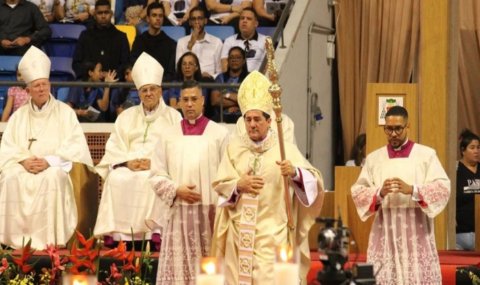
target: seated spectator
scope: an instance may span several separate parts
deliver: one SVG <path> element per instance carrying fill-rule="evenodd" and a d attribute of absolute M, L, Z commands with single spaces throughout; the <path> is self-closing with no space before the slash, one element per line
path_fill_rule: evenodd
<path fill-rule="evenodd" d="M 199 63 L 198 57 L 194 53 L 190 52 L 186 52 L 179 60 L 177 64 L 177 69 L 176 78 L 173 82 L 184 82 L 188 80 L 194 80 L 198 82 L 203 81 L 202 76 L 201 69 Z M 163 98 L 167 105 L 180 111 L 181 109 L 179 103 L 181 88 L 171 88 L 164 91 Z M 202 95 L 207 99 L 207 93 L 205 88 L 202 88 Z"/>
<path fill-rule="evenodd" d="M 189 22 L 189 17 L 192 8 L 199 6 L 199 0 L 161 0 L 165 10 L 165 16 L 168 21 L 164 21 L 164 26 L 183 26 L 186 30 L 187 34 L 191 34 L 190 33 L 191 26 Z"/>
<path fill-rule="evenodd" d="M 223 122 L 230 123 L 236 123 L 241 114 L 237 99 L 238 88 L 227 88 L 225 89 L 213 89 L 211 96 L 211 104 L 215 110 L 216 115 L 211 119 L 219 123 L 221 110 L 220 106 L 223 104 Z M 228 64 L 227 71 L 217 76 L 215 82 L 220 83 L 236 83 L 241 84 L 245 78 L 249 74 L 248 70 L 245 51 L 241 47 L 234 46 L 229 50 L 228 57 Z"/>
<path fill-rule="evenodd" d="M 105 112 L 108 110 L 110 99 L 110 87 L 101 88 L 87 87 L 88 88 L 78 87 L 70 87 L 67 99 L 67 105 L 73 108 L 80 122 L 106 122 L 106 116 Z M 84 81 L 89 82 L 100 82 L 103 77 L 102 67 L 101 63 L 95 63 L 87 61 L 84 64 Z M 108 71 L 105 76 L 105 82 L 117 82 L 115 71 Z"/>
<path fill-rule="evenodd" d="M 203 77 L 207 77 L 214 78 L 221 73 L 221 53 L 223 45 L 222 41 L 213 35 L 207 34 L 204 28 L 207 22 L 204 9 L 198 6 L 190 10 L 190 24 L 193 28 L 192 34 L 178 40 L 176 52 L 176 62 L 178 65 L 178 61 L 181 56 L 188 51 L 195 53 L 199 59 Z"/>
<path fill-rule="evenodd" d="M 95 23 L 94 19 L 95 13 L 95 8 L 96 0 L 54 0 L 54 7 L 58 7 L 58 10 L 55 10 L 57 18 L 59 22 L 68 23 L 72 23 L 83 24 L 89 27 L 93 27 Z"/>
<path fill-rule="evenodd" d="M 253 7 L 256 12 L 258 16 L 259 26 L 265 26 L 272 27 L 277 26 L 279 20 L 283 12 L 283 8 L 279 8 L 273 11 L 267 9 L 267 3 L 273 3 L 280 7 L 284 7 L 287 1 L 275 0 L 253 0 Z"/>
<path fill-rule="evenodd" d="M 361 134 L 356 138 L 355 143 L 352 147 L 352 149 L 350 155 L 350 160 L 346 161 L 346 166 L 363 166 L 365 162 L 366 154 L 366 134 L 362 133 L 364 134 Z"/>
<path fill-rule="evenodd" d="M 1 119 L 2 122 L 7 122 L 11 114 L 12 114 L 26 102 L 29 97 L 25 87 L 15 86 L 9 88 L 7 92 L 8 96 L 6 104 L 4 108 L 3 113 Z M 17 81 L 24 81 L 22 76 L 18 69 L 18 65 L 16 70 L 17 74 Z"/>
<path fill-rule="evenodd" d="M 35 4 L 32 3 L 25 0 L 0 0 L 0 40 L 1 44 L 0 49 L 0 55 L 10 55 L 23 56 L 29 48 L 32 45 L 40 47 L 43 42 L 50 37 L 52 32 L 43 15 Z"/>
<path fill-rule="evenodd" d="M 255 70 L 259 70 L 265 55 L 265 43 L 266 37 L 255 30 L 258 25 L 258 19 L 255 11 L 251 8 L 246 8 L 241 12 L 239 28 L 241 32 L 230 37 L 225 40 L 222 51 L 222 70 L 226 73 L 228 62 L 228 51 L 234 46 L 238 46 L 245 50 L 247 59 L 248 71 L 251 72 Z"/>
<path fill-rule="evenodd" d="M 123 78 L 124 71 L 122 69 L 129 60 L 129 45 L 126 34 L 118 30 L 111 23 L 112 12 L 109 0 L 98 0 L 95 4 L 95 16 L 96 23 L 93 27 L 89 28 L 81 33 L 78 41 L 76 47 L 73 57 L 72 67 L 76 74 L 77 78 L 84 78 L 82 63 L 88 61 L 100 62 L 104 70 L 115 70 L 117 74 Z"/>
<path fill-rule="evenodd" d="M 125 0 L 123 3 L 123 9 L 124 11 L 120 20 L 117 24 L 124 25 L 130 25 L 135 26 L 137 35 L 141 34 L 143 29 L 149 25 L 146 21 L 147 12 L 146 9 L 150 3 L 156 2 L 156 0 Z"/>
<path fill-rule="evenodd" d="M 112 100 L 111 104 L 114 108 L 115 112 L 117 116 L 121 114 L 124 110 L 129 108 L 140 104 L 141 101 L 138 92 L 138 90 L 134 87 L 130 88 L 120 88 L 115 90 L 115 94 L 112 94 Z M 128 83 L 133 83 L 132 73 L 133 63 L 129 63 L 125 69 L 125 81 Z"/>
<path fill-rule="evenodd" d="M 167 82 L 173 79 L 175 72 L 175 60 L 176 42 L 168 36 L 161 30 L 164 20 L 164 10 L 163 5 L 156 2 L 154 2 L 147 7 L 147 21 L 149 25 L 148 31 L 136 36 L 135 40 L 132 47 L 131 56 L 131 62 L 135 62 L 138 57 L 144 52 L 145 52 L 157 60 L 165 70 L 163 77 L 163 82 Z"/>
<path fill-rule="evenodd" d="M 63 10 L 64 2 L 66 0 L 27 0 L 30 2 L 34 4 L 39 8 L 43 15 L 46 21 L 49 23 L 55 22 L 64 18 L 64 8 Z"/>
<path fill-rule="evenodd" d="M 206 7 L 210 13 L 209 25 L 229 25 L 233 27 L 237 33 L 239 32 L 238 27 L 238 18 L 243 9 L 248 7 L 252 8 L 252 0 L 205 0 Z"/>

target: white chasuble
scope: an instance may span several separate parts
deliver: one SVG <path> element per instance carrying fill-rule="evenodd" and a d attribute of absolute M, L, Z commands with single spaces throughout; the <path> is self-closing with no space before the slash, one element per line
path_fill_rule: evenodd
<path fill-rule="evenodd" d="M 132 171 L 126 167 L 117 167 L 113 170 L 112 166 L 131 160 L 144 158 L 151 159 L 158 139 L 163 135 L 168 136 L 164 129 L 182 120 L 178 111 L 165 105 L 160 98 L 160 105 L 152 116 L 146 116 L 142 104 L 125 110 L 117 119 L 115 123 L 115 129 L 112 133 L 106 145 L 106 152 L 101 162 L 95 168 L 105 181 L 94 231 L 95 236 L 109 235 L 115 240 L 132 241 L 131 231 L 133 230 L 135 240 L 141 240 L 145 232 L 147 240 L 151 238 L 151 232 L 145 223 L 145 217 L 152 206 L 155 195 L 147 181 L 151 170 L 139 171 Z"/>
<path fill-rule="evenodd" d="M 211 184 L 216 176 L 221 158 L 229 138 L 228 130 L 214 122 L 209 121 L 202 135 L 183 135 L 181 125 L 177 124 L 168 129 L 168 136 L 162 136 L 158 142 L 152 162 L 152 169 L 149 181 L 156 193 L 155 204 L 147 218 L 147 223 L 151 228 L 162 228 L 162 240 L 157 273 L 157 285 L 195 285 L 195 270 L 197 263 L 202 256 L 209 256 L 217 200 L 217 195 L 212 189 Z M 183 184 L 194 184 L 195 188 L 191 190 L 201 194 L 202 198 L 201 202 L 190 204 L 175 195 L 177 187 Z"/>
<path fill-rule="evenodd" d="M 281 160 L 277 135 L 273 131 L 262 143 L 258 144 L 253 143 L 246 134 L 232 140 L 228 145 L 219 168 L 219 172 L 213 185 L 221 200 L 231 200 L 232 191 L 236 188 L 237 183 L 250 166 L 255 170 L 255 174 L 265 179 L 265 185 L 255 198 L 257 202 L 252 204 L 252 195 L 240 194 L 235 203 L 217 209 L 212 254 L 224 257 L 226 264 L 226 284 L 232 285 L 236 284 L 273 285 L 273 270 L 275 246 L 288 245 L 288 222 L 283 179 L 280 168 L 275 162 Z M 301 256 L 300 276 L 302 284 L 306 284 L 306 278 L 310 265 L 310 253 L 308 243 L 308 233 L 321 209 L 324 194 L 322 177 L 319 171 L 313 168 L 293 144 L 285 141 L 285 150 L 286 158 L 301 172 L 304 178 L 300 186 L 289 179 L 289 193 L 292 204 L 292 216 L 295 226 L 294 239 Z"/>
<path fill-rule="evenodd" d="M 414 144 L 409 156 L 405 158 L 389 158 L 387 147 L 380 148 L 367 156 L 365 164 L 357 181 L 351 188 L 352 196 L 360 218 L 364 221 L 370 216 L 376 214 L 370 235 L 366 262 L 373 263 L 375 272 L 379 271 L 375 281 L 380 284 L 442 284 L 442 280 L 439 261 L 435 243 L 433 218 L 441 212 L 447 204 L 450 194 L 450 181 L 445 172 L 433 149 L 419 144 Z M 416 185 L 422 201 L 417 202 L 412 200 L 412 196 L 399 193 L 388 194 L 377 207 L 372 206 L 374 198 L 386 179 L 396 177 L 411 185 Z"/>
<path fill-rule="evenodd" d="M 1 172 L 0 185 L 0 243 L 17 248 L 21 248 L 23 237 L 27 241 L 32 237 L 32 247 L 43 250 L 49 244 L 64 246 L 73 234 L 77 224 L 78 215 L 73 190 L 73 186 L 68 173 L 73 162 L 82 163 L 93 169 L 92 161 L 84 134 L 72 109 L 68 105 L 56 100 L 51 94 L 47 106 L 39 112 L 34 110 L 30 101 L 15 112 L 9 121 L 3 135 L 0 150 L 0 168 Z M 48 167 L 45 171 L 35 175 L 28 172 L 18 163 L 33 156 L 41 158 L 48 157 L 58 161 L 65 161 L 64 165 L 60 164 Z"/>

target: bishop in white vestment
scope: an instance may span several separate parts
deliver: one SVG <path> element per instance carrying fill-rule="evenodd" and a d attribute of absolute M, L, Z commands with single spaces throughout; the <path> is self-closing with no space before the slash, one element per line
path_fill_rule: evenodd
<path fill-rule="evenodd" d="M 64 246 L 73 234 L 77 224 L 78 215 L 73 191 L 73 187 L 69 174 L 73 162 L 82 163 L 93 168 L 92 161 L 84 134 L 72 109 L 62 102 L 56 100 L 50 93 L 50 61 L 46 55 L 33 45 L 20 61 L 18 68 L 27 84 L 26 90 L 31 96 L 27 103 L 16 111 L 10 119 L 3 135 L 0 150 L 0 224 L 0 243 L 19 249 L 22 245 L 22 241 L 25 237 L 25 243 L 31 238 L 33 248 L 44 249 L 50 244 Z"/>
<path fill-rule="evenodd" d="M 268 92 L 270 83 L 266 77 L 255 70 L 243 81 L 238 93 L 238 101 L 245 120 L 246 133 L 234 139 L 228 144 L 213 185 L 215 190 L 219 195 L 219 208 L 216 215 L 213 248 L 213 254 L 224 257 L 226 264 L 226 285 L 241 284 L 267 285 L 274 284 L 274 273 L 275 247 L 291 244 L 300 251 L 300 265 L 298 274 L 293 284 L 306 284 L 306 278 L 310 265 L 310 252 L 308 244 L 308 233 L 321 209 L 324 194 L 322 174 L 309 164 L 294 144 L 284 141 L 286 159 L 282 161 L 277 133 L 270 129 L 271 124 L 272 98 Z M 288 194 L 292 205 L 291 210 L 294 225 L 293 240 L 289 240 L 288 216 L 285 199 L 284 176 L 288 177 Z"/>
<path fill-rule="evenodd" d="M 176 110 L 165 105 L 162 95 L 161 85 L 163 73 L 163 68 L 154 58 L 144 52 L 136 62 L 132 70 L 132 76 L 139 93 L 141 104 L 124 111 L 117 119 L 115 123 L 115 129 L 112 133 L 106 145 L 106 152 L 102 160 L 96 167 L 99 174 L 104 178 L 105 182 L 94 232 L 95 237 L 105 235 L 105 241 L 107 246 L 121 238 L 124 241 L 132 241 L 131 231 L 133 231 L 135 240 L 142 240 L 144 232 L 147 240 L 152 238 L 152 233 L 145 223 L 145 219 L 148 212 L 153 205 L 155 195 L 147 181 L 150 174 L 150 162 L 158 139 L 163 135 L 168 135 L 165 128 L 181 121 L 181 114 Z"/>
<path fill-rule="evenodd" d="M 211 186 L 229 138 L 229 133 L 227 129 L 208 119 L 202 115 L 204 98 L 197 82 L 192 80 L 184 82 L 181 89 L 180 103 L 185 119 L 165 130 L 168 135 L 161 136 L 152 159 L 152 168 L 149 181 L 157 196 L 155 204 L 147 219 L 148 224 L 153 228 L 162 228 L 162 240 L 157 273 L 157 285 L 195 285 L 195 271 L 197 264 L 202 256 L 209 256 L 217 200 L 217 196 Z"/>
<path fill-rule="evenodd" d="M 376 283 L 381 284 L 419 284 L 442 284 L 440 265 L 435 243 L 434 228 L 434 217 L 440 213 L 446 205 L 450 196 L 450 181 L 433 149 L 410 141 L 407 137 L 409 129 L 408 114 L 404 107 L 394 106 L 386 114 L 386 124 L 384 128 L 389 144 L 375 151 L 368 155 L 357 182 L 351 188 L 352 196 L 360 218 L 364 221 L 370 216 L 375 215 L 375 219 L 371 230 L 367 255 L 367 262 L 372 263 L 376 273 Z"/>

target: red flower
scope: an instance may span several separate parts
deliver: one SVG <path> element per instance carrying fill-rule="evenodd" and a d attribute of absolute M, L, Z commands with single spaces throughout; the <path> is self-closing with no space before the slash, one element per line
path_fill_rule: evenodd
<path fill-rule="evenodd" d="M 26 274 L 32 270 L 35 265 L 38 261 L 38 260 L 32 264 L 28 265 L 26 263 L 30 258 L 32 256 L 36 249 L 32 249 L 31 246 L 31 242 L 32 242 L 31 238 L 30 238 L 26 245 L 21 249 L 22 253 L 20 257 L 15 257 L 11 255 L 12 261 L 19 266 L 22 271 L 23 274 Z"/>
<path fill-rule="evenodd" d="M 0 268 L 0 274 L 1 274 L 6 270 L 8 269 L 8 262 L 6 258 L 3 258 L 2 261 L 2 266 Z"/>

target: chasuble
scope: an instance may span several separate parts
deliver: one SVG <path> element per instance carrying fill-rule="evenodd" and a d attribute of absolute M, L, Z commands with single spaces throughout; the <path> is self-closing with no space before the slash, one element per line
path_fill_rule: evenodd
<path fill-rule="evenodd" d="M 379 272 L 376 277 L 377 284 L 442 284 L 440 265 L 435 243 L 433 218 L 441 212 L 447 204 L 450 194 L 450 182 L 434 150 L 428 147 L 408 141 L 402 149 L 395 151 L 388 145 L 377 150 L 368 155 L 357 182 L 351 188 L 352 196 L 360 218 L 364 221 L 372 215 L 376 216 L 371 230 L 367 255 L 367 262 L 373 263 L 375 272 Z M 410 195 L 398 193 L 387 194 L 381 203 L 377 203 L 377 194 L 386 179 L 398 177 L 406 183 L 417 187 L 420 200 L 415 202 Z"/>
<path fill-rule="evenodd" d="M 43 249 L 49 244 L 64 246 L 73 234 L 76 227 L 78 217 L 71 179 L 68 174 L 72 167 L 73 162 L 82 163 L 93 168 L 92 161 L 84 134 L 72 109 L 67 105 L 50 95 L 50 99 L 41 111 L 35 111 L 30 101 L 15 112 L 10 119 L 3 135 L 0 150 L 0 169 L 1 173 L 0 184 L 0 243 L 17 248 L 21 248 L 23 237 L 27 241 L 32 237 L 32 248 Z M 46 159 L 50 166 L 44 171 L 36 175 L 28 172 L 18 163 L 33 156 Z"/>

